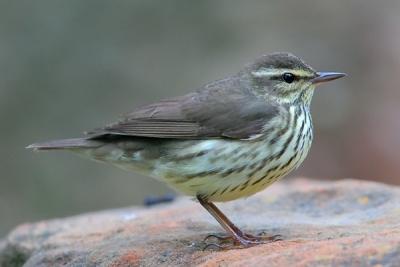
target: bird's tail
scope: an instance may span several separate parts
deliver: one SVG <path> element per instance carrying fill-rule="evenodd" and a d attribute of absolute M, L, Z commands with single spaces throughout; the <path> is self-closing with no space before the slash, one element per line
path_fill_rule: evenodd
<path fill-rule="evenodd" d="M 30 145 L 26 147 L 27 149 L 40 150 L 56 150 L 69 149 L 90 148 L 95 148 L 101 145 L 101 142 L 84 138 L 75 138 L 71 139 L 66 139 L 50 141 L 39 143 L 35 143 Z"/>

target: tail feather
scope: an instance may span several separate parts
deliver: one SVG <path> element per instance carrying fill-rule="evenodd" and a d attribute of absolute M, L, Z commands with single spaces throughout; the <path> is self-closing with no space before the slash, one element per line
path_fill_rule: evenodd
<path fill-rule="evenodd" d="M 75 138 L 71 139 L 66 139 L 49 141 L 41 143 L 35 143 L 30 145 L 26 147 L 27 149 L 40 150 L 55 150 L 83 148 L 93 148 L 97 147 L 101 145 L 101 142 L 93 140 L 89 140 L 85 138 Z"/>

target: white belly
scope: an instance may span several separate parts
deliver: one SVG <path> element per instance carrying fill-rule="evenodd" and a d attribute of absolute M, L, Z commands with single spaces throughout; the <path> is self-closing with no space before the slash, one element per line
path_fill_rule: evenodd
<path fill-rule="evenodd" d="M 142 150 L 127 156 L 123 149 L 116 149 L 104 160 L 120 167 L 138 172 L 156 178 L 165 182 L 182 193 L 193 196 L 202 195 L 213 201 L 227 201 L 242 197 L 251 195 L 263 189 L 299 166 L 308 153 L 312 140 L 312 126 L 311 117 L 305 108 L 297 109 L 291 106 L 287 123 L 274 128 L 275 132 L 263 135 L 251 140 L 216 139 L 206 140 L 184 140 L 166 141 L 158 156 L 148 160 Z M 293 130 L 288 130 L 276 138 L 278 132 L 283 129 L 289 123 Z"/>
<path fill-rule="evenodd" d="M 173 187 L 189 195 L 204 194 L 210 201 L 227 201 L 253 194 L 260 191 L 298 167 L 305 158 L 311 145 L 312 139 L 312 133 L 311 116 L 306 115 L 298 117 L 294 134 L 283 153 L 278 157 L 270 156 L 281 153 L 282 148 L 292 133 L 287 131 L 276 143 L 271 144 L 271 138 L 262 138 L 248 141 L 240 140 L 206 140 L 198 143 L 196 148 L 191 147 L 186 151 L 179 151 L 183 155 L 197 151 L 210 151 L 205 154 L 187 161 L 186 164 L 160 161 L 158 167 L 149 175 L 161 178 Z M 295 116 L 292 116 L 290 124 L 294 123 Z"/>

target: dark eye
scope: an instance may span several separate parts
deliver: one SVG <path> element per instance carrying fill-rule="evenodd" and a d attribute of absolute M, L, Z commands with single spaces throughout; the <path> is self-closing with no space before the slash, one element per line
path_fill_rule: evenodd
<path fill-rule="evenodd" d="M 282 75 L 282 79 L 287 83 L 292 83 L 295 79 L 295 75 L 291 73 L 285 73 Z"/>

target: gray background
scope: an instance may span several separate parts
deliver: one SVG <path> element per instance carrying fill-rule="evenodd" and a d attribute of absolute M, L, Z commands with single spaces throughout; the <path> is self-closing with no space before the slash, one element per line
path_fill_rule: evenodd
<path fill-rule="evenodd" d="M 275 51 L 290 51 L 301 57 L 318 70 L 342 71 L 350 74 L 347 78 L 319 88 L 314 97 L 312 109 L 315 126 L 315 141 L 309 157 L 300 169 L 290 176 L 302 175 L 322 179 L 334 179 L 352 177 L 400 184 L 400 156 L 400 87 L 400 1 L 355 0 L 351 1 L 152 1 L 101 1 L 97 0 L 41 1 L 9 1 L 0 2 L 0 194 L 0 237 L 19 223 L 141 203 L 146 195 L 157 195 L 170 191 L 162 183 L 108 166 L 85 160 L 68 153 L 32 153 L 23 148 L 30 143 L 49 139 L 75 137 L 88 130 L 113 121 L 118 115 L 142 104 L 185 93 L 207 82 L 235 72 L 258 55 Z"/>

